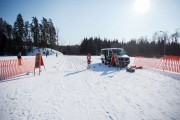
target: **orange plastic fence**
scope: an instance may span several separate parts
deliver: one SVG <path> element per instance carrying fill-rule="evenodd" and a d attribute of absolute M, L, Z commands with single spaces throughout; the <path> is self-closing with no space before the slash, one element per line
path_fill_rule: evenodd
<path fill-rule="evenodd" d="M 23 58 L 22 60 L 22 64 L 20 65 L 18 64 L 18 60 L 14 59 L 15 60 L 0 60 L 0 80 L 8 79 L 8 78 L 19 75 L 24 73 L 29 72 L 34 70 L 35 59 L 34 57 L 32 58 Z"/>
<path fill-rule="evenodd" d="M 138 66 L 142 66 L 144 68 L 151 68 L 165 70 L 169 71 L 176 72 L 180 73 L 180 56 L 166 56 L 162 58 L 158 59 L 159 58 L 148 58 L 142 57 L 138 56 L 140 57 L 135 57 L 134 65 Z"/>

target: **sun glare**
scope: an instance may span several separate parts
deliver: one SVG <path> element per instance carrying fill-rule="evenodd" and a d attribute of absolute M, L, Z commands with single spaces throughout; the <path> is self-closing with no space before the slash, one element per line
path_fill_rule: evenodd
<path fill-rule="evenodd" d="M 135 0 L 133 8 L 134 12 L 138 14 L 144 14 L 148 12 L 150 8 L 150 0 Z"/>

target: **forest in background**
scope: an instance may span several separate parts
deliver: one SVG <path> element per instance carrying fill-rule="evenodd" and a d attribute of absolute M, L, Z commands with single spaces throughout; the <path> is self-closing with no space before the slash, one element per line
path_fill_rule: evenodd
<path fill-rule="evenodd" d="M 152 37 L 153 38 L 143 37 L 135 38 L 128 41 L 115 39 L 111 40 L 111 39 L 96 37 L 91 37 L 89 38 L 85 37 L 82 41 L 80 45 L 65 45 L 64 41 L 58 39 L 59 29 L 54 27 L 52 19 L 47 19 L 43 17 L 40 23 L 36 17 L 32 17 L 32 22 L 24 21 L 22 15 L 18 14 L 13 26 L 9 24 L 4 20 L 0 17 L 0 55 L 17 55 L 18 52 L 22 52 L 23 55 L 26 55 L 27 52 L 32 52 L 33 47 L 42 48 L 49 48 L 57 50 L 63 53 L 69 55 L 85 55 L 90 52 L 93 55 L 100 55 L 101 48 L 108 48 L 112 47 L 119 48 L 123 48 L 129 56 L 134 56 L 157 57 L 161 57 L 165 55 L 169 55 L 180 56 L 180 33 L 177 28 L 174 33 L 170 34 L 168 32 L 162 31 L 155 32 Z"/>
<path fill-rule="evenodd" d="M 24 21 L 22 15 L 20 14 L 18 14 L 13 26 L 9 24 L 4 20 L 1 17 L 0 20 L 0 55 L 17 55 L 18 52 L 22 52 L 23 55 L 26 55 L 27 52 L 33 52 L 33 47 L 42 48 L 50 48 L 54 49 L 57 44 L 58 36 L 58 30 L 56 29 L 55 28 L 53 24 L 52 19 L 47 19 L 43 17 L 40 23 L 36 17 L 32 17 L 32 21 L 31 22 L 27 21 Z"/>
<path fill-rule="evenodd" d="M 131 39 L 131 40 L 127 42 L 123 41 L 119 41 L 118 39 L 111 40 L 106 38 L 102 39 L 100 37 L 96 37 L 84 38 L 81 43 L 80 45 L 74 45 L 60 46 L 58 47 L 61 52 L 65 54 L 80 55 L 87 55 L 85 54 L 90 53 L 93 55 L 100 55 L 101 49 L 104 48 L 123 48 L 129 56 L 135 56 L 154 57 L 161 57 L 165 55 L 167 55 L 180 56 L 180 34 L 178 30 L 178 28 L 173 34 L 169 35 L 165 32 L 159 31 L 161 32 L 156 32 L 154 33 L 152 38 L 150 39 L 147 38 L 149 37 L 141 37 L 137 39 Z"/>

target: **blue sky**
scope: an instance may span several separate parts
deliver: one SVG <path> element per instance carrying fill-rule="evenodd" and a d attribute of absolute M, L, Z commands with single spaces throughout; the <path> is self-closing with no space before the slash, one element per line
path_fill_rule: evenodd
<path fill-rule="evenodd" d="M 84 37 L 94 37 L 98 36 L 102 38 L 115 39 L 128 41 L 132 38 L 138 38 L 142 36 L 147 36 L 151 38 L 154 32 L 161 31 L 165 31 L 170 34 L 174 32 L 178 28 L 180 28 L 180 13 L 179 15 L 180 7 L 180 0 L 150 0 L 150 9 L 146 13 L 142 14 L 136 13 L 133 7 L 135 0 L 0 0 L 0 16 L 9 23 L 13 25 L 18 13 L 22 14 L 24 21 L 28 21 L 31 22 L 33 16 L 36 16 L 40 22 L 43 17 L 52 19 L 55 27 L 59 28 L 59 37 L 60 41 L 67 45 L 70 44 L 80 44 Z"/>

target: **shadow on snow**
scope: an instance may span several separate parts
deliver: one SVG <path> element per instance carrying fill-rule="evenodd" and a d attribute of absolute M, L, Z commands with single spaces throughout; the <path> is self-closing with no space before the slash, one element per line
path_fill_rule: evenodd
<path fill-rule="evenodd" d="M 91 64 L 90 67 L 91 70 L 95 72 L 102 72 L 101 76 L 102 75 L 106 75 L 114 73 L 121 70 L 126 70 L 126 68 L 123 68 L 111 66 L 110 67 L 107 65 L 100 63 L 94 63 L 96 64 Z"/>
<path fill-rule="evenodd" d="M 1 80 L 0 79 L 0 83 L 12 81 L 19 80 L 26 78 L 34 77 L 33 72 L 26 72 L 28 73 L 23 73 L 23 74 L 11 77 L 7 79 Z"/>

